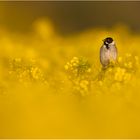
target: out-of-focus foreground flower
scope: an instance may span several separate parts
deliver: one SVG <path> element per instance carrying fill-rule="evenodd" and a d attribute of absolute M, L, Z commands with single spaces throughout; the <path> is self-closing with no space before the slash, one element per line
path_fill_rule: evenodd
<path fill-rule="evenodd" d="M 117 25 L 110 29 L 99 28 L 91 29 L 75 35 L 66 37 L 57 34 L 52 24 L 49 20 L 37 20 L 33 26 L 32 32 L 25 35 L 11 32 L 1 28 L 0 33 L 0 101 L 0 138 L 140 138 L 139 129 L 140 131 L 140 96 L 139 92 L 140 88 L 140 67 L 139 63 L 140 51 L 140 35 L 132 33 L 125 25 Z M 103 69 L 99 61 L 99 50 L 102 43 L 102 39 L 108 36 L 112 36 L 115 40 L 117 45 L 119 55 L 117 64 L 108 66 L 108 68 Z"/>

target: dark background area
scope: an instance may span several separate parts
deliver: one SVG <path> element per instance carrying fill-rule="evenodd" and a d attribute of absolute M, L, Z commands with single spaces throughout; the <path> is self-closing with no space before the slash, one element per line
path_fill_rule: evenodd
<path fill-rule="evenodd" d="M 70 2 L 64 1 L 41 1 L 43 2 L 37 1 L 36 2 L 30 1 L 31 2 L 24 1 L 20 2 L 12 1 L 7 2 L 0 2 L 0 25 L 5 26 L 9 29 L 13 31 L 24 32 L 28 32 L 31 28 L 33 22 L 37 19 L 41 17 L 48 17 L 54 24 L 57 31 L 63 34 L 68 34 L 85 30 L 85 29 L 93 27 L 100 27 L 100 26 L 109 28 L 118 23 L 123 23 L 127 25 L 133 30 L 139 32 L 140 32 L 140 2 L 126 1 L 120 2 L 122 1 L 109 1 L 87 1 L 89 2 L 83 1 L 68 1 Z"/>

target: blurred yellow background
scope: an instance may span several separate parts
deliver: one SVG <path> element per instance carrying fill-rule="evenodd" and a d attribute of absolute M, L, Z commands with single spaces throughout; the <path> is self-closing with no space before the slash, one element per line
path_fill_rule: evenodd
<path fill-rule="evenodd" d="M 10 29 L 14 31 L 21 31 L 26 32 L 30 30 L 31 30 L 32 23 L 37 19 L 41 17 L 48 17 L 53 23 L 58 31 L 63 34 L 67 34 L 84 30 L 91 27 L 101 27 L 99 26 L 111 28 L 114 24 L 119 23 L 124 23 L 131 27 L 134 31 L 138 31 L 140 28 L 140 20 L 139 16 L 140 10 L 140 5 L 139 1 L 126 1 L 128 2 L 122 1 L 124 2 L 118 1 L 87 1 L 89 2 L 83 1 L 67 1 L 69 2 L 63 1 L 48 1 L 50 2 L 45 1 L 39 2 L 41 1 L 14 1 L 16 2 L 11 1 L 3 2 L 1 0 L 0 5 L 0 24 L 5 26 Z"/>
<path fill-rule="evenodd" d="M 139 14 L 140 8 L 140 2 L 0 2 L 0 138 L 140 138 L 140 96 L 139 92 L 140 82 L 140 66 L 139 62 L 140 52 L 140 36 L 139 32 L 140 24 Z M 104 71 L 99 61 L 99 50 L 102 44 L 102 40 L 110 35 L 116 42 L 118 50 L 118 63 L 114 67 L 110 66 Z"/>

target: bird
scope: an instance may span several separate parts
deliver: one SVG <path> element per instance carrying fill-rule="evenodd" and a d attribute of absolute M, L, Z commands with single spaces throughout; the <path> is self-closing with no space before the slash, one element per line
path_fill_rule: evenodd
<path fill-rule="evenodd" d="M 118 55 L 117 50 L 116 44 L 112 37 L 108 37 L 103 40 L 103 44 L 100 49 L 100 61 L 104 69 L 105 68 L 109 66 L 111 62 L 116 63 L 117 61 L 117 53 Z"/>

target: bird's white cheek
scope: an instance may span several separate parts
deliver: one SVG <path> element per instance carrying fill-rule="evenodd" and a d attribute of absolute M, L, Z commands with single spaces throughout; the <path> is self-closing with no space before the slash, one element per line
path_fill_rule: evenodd
<path fill-rule="evenodd" d="M 110 44 L 114 46 L 115 45 L 115 41 L 114 41 Z"/>

